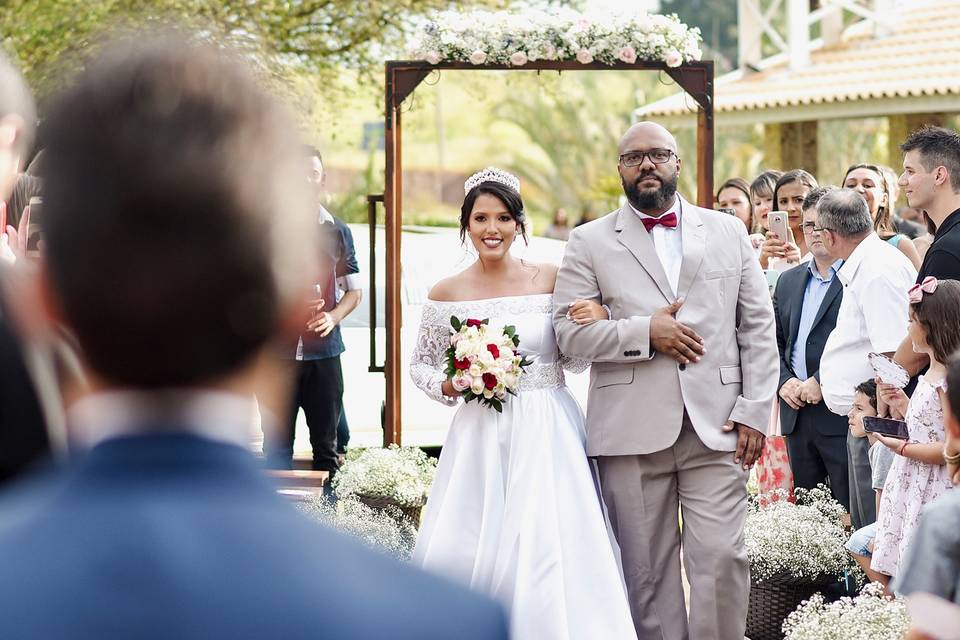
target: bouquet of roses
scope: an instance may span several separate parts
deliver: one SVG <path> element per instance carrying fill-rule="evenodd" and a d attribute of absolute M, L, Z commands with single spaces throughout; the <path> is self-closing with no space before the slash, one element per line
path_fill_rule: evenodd
<path fill-rule="evenodd" d="M 524 368 L 532 363 L 518 352 L 519 338 L 513 326 L 506 326 L 497 332 L 489 327 L 489 319 L 480 320 L 474 319 L 461 320 L 454 316 L 450 320 L 453 331 L 451 345 L 446 352 L 447 362 L 446 374 L 452 385 L 467 401 L 476 400 L 501 412 L 508 393 L 515 396 Z"/>

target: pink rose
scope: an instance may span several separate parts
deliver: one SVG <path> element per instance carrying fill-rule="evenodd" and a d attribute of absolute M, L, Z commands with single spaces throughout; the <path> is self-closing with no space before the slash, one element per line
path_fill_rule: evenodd
<path fill-rule="evenodd" d="M 576 60 L 582 64 L 590 64 L 593 60 L 593 56 L 588 49 L 583 48 L 578 51 L 576 55 Z"/>
<path fill-rule="evenodd" d="M 517 51 L 510 56 L 510 63 L 514 66 L 521 66 L 525 65 L 528 61 L 528 57 L 525 53 L 521 51 Z"/>
<path fill-rule="evenodd" d="M 472 64 L 477 65 L 481 65 L 485 63 L 487 59 L 487 54 L 483 51 L 478 49 L 471 53 L 469 60 Z"/>
<path fill-rule="evenodd" d="M 618 58 L 622 61 L 626 63 L 631 64 L 635 63 L 637 59 L 637 54 L 635 49 L 631 46 L 627 45 L 620 50 L 618 54 Z"/>
<path fill-rule="evenodd" d="M 668 67 L 679 67 L 683 62 L 683 57 L 678 51 L 674 50 L 670 50 L 667 54 L 665 58 L 665 62 Z"/>
<path fill-rule="evenodd" d="M 470 388 L 473 381 L 472 377 L 468 374 L 464 374 L 466 375 L 454 377 L 451 382 L 454 389 L 459 392 L 462 392 Z"/>
<path fill-rule="evenodd" d="M 441 61 L 441 57 L 439 53 L 435 51 L 430 51 L 425 55 L 425 59 L 429 64 L 436 65 Z"/>
<path fill-rule="evenodd" d="M 547 60 L 554 60 L 557 56 L 557 50 L 553 45 L 549 44 L 544 48 L 543 57 Z"/>

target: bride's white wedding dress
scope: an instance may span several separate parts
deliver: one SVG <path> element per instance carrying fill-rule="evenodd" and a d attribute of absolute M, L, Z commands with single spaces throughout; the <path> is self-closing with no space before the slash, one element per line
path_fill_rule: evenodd
<path fill-rule="evenodd" d="M 592 471 L 586 455 L 583 412 L 564 383 L 563 365 L 552 328 L 552 294 L 542 294 L 462 302 L 427 301 L 411 366 L 412 380 L 433 399 L 452 405 L 458 400 L 442 396 L 446 350 L 451 336 L 450 317 L 490 319 L 490 327 L 514 325 L 520 338 L 520 351 L 534 362 L 522 376 L 518 396 L 509 396 L 501 413 L 476 402 L 462 404 L 456 413 L 447 436 L 413 556 L 414 563 L 486 593 L 500 601 L 510 613 L 511 637 L 517 640 L 636 639 L 625 590 Z"/>

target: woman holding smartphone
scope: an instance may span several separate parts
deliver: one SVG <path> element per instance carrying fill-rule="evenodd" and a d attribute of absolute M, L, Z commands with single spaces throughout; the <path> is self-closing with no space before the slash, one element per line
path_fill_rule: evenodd
<path fill-rule="evenodd" d="M 818 187 L 818 183 L 813 175 L 801 169 L 795 169 L 785 173 L 777 180 L 773 194 L 773 202 L 776 210 L 768 214 L 768 221 L 766 239 L 761 248 L 760 261 L 761 267 L 782 270 L 799 264 L 808 253 L 806 242 L 801 229 L 803 201 L 809 191 Z M 785 222 L 778 212 L 783 212 L 787 214 Z"/>

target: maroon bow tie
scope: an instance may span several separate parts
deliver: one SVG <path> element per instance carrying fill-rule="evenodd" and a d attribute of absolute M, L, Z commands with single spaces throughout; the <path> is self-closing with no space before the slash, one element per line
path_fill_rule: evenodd
<path fill-rule="evenodd" d="M 640 219 L 648 233 L 650 232 L 652 228 L 658 225 L 662 225 L 669 228 L 675 228 L 678 223 L 677 217 L 675 213 L 669 213 L 658 218 L 649 218 L 645 217 Z"/>

